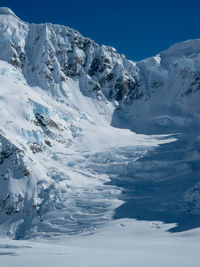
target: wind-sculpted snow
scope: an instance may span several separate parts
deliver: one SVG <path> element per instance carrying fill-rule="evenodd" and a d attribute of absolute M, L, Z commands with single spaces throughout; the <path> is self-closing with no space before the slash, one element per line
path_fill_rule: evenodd
<path fill-rule="evenodd" d="M 94 41 L 83 37 L 76 31 L 64 26 L 48 24 L 29 24 L 22 21 L 8 9 L 0 8 L 0 174 L 0 217 L 1 235 L 8 235 L 16 239 L 38 237 L 50 237 L 65 234 L 91 233 L 113 218 L 136 218 L 142 220 L 159 220 L 169 223 L 178 223 L 177 231 L 184 230 L 199 226 L 200 187 L 199 182 L 199 103 L 200 85 L 198 40 L 189 41 L 176 45 L 154 57 L 136 63 L 128 60 L 123 55 L 119 55 L 114 48 L 97 45 Z"/>

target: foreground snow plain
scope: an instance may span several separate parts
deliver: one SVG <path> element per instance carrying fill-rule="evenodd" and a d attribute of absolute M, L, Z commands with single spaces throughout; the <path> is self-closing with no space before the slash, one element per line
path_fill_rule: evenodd
<path fill-rule="evenodd" d="M 171 234 L 165 231 L 172 225 L 163 224 L 159 222 L 148 222 L 124 219 L 109 223 L 102 229 L 93 235 L 80 235 L 64 237 L 61 239 L 21 241 L 16 241 L 8 239 L 1 239 L 0 244 L 0 267 L 24 267 L 29 266 L 34 267 L 38 266 L 51 267 L 69 266 L 77 267 L 81 266 L 92 267 L 119 267 L 123 266 L 130 267 L 134 266 L 141 267 L 151 266 L 154 267 L 167 266 L 186 267 L 191 266 L 198 267 L 200 263 L 199 252 L 200 232 L 198 229 L 176 234 Z"/>

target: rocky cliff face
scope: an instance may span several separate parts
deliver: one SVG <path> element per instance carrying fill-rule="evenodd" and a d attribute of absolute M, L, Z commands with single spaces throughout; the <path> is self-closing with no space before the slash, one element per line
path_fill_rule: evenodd
<path fill-rule="evenodd" d="M 175 102 L 181 103 L 185 102 L 184 97 L 189 96 L 191 97 L 196 94 L 200 87 L 199 60 L 199 40 L 192 40 L 176 45 L 154 57 L 138 62 L 134 62 L 126 59 L 125 55 L 119 55 L 113 47 L 100 46 L 88 38 L 85 38 L 75 30 L 59 25 L 54 25 L 49 23 L 39 25 L 22 22 L 10 9 L 4 8 L 1 11 L 1 16 L 0 23 L 1 27 L 0 54 L 0 59 L 5 60 L 14 66 L 21 69 L 23 74 L 27 81 L 31 86 L 40 86 L 41 88 L 51 90 L 54 95 L 59 95 L 63 93 L 62 83 L 70 78 L 78 80 L 79 84 L 85 94 L 89 96 L 93 94 L 100 99 L 105 98 L 110 101 L 121 101 L 126 105 L 132 105 L 134 101 L 142 98 L 143 101 L 147 101 L 152 96 L 162 94 L 163 103 L 165 98 L 170 104 L 175 98 Z"/>
<path fill-rule="evenodd" d="M 87 93 L 90 95 L 92 90 L 97 95 L 102 96 L 102 91 L 106 98 L 121 100 L 127 96 L 134 88 L 139 78 L 137 74 L 137 69 L 134 63 L 126 59 L 125 56 L 119 55 L 113 47 L 100 46 L 88 38 L 84 38 L 81 34 L 74 30 L 64 26 L 58 25 L 54 25 L 49 23 L 40 25 L 26 23 L 17 18 L 10 10 L 5 11 L 1 13 L 0 27 L 1 25 L 1 38 L 0 47 L 1 51 L 0 58 L 7 61 L 14 66 L 22 69 L 23 74 L 31 86 L 40 86 L 45 89 L 58 90 L 62 87 L 62 83 L 69 78 L 77 78 L 80 82 L 84 80 Z"/>

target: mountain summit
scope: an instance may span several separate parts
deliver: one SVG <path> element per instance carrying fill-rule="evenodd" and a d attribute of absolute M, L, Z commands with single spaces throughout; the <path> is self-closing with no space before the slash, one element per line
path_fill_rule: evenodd
<path fill-rule="evenodd" d="M 6 7 L 0 7 L 0 15 L 11 15 L 16 17 L 16 16 L 12 10 L 10 8 Z"/>
<path fill-rule="evenodd" d="M 191 40 L 175 45 L 155 56 L 138 62 L 132 61 L 117 53 L 116 49 L 104 45 L 100 46 L 90 39 L 84 37 L 77 31 L 61 25 L 45 24 L 31 24 L 21 21 L 9 8 L 1 7 L 0 12 L 0 185 L 0 217 L 1 233 L 18 239 L 39 236 L 47 237 L 66 233 L 70 234 L 95 231 L 95 229 L 112 218 L 130 217 L 147 220 L 158 220 L 178 223 L 179 231 L 199 226 L 200 185 L 198 164 L 200 158 L 199 154 L 200 78 L 200 40 Z"/>

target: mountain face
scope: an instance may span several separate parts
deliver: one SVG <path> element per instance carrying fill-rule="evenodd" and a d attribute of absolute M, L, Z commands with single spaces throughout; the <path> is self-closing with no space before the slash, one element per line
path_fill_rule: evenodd
<path fill-rule="evenodd" d="M 35 25 L 37 24 L 28 24 L 21 21 L 10 11 L 1 12 L 1 53 L 0 58 L 7 61 L 14 66 L 21 69 L 23 74 L 27 81 L 32 86 L 37 86 L 54 91 L 58 94 L 62 93 L 61 84 L 69 78 L 77 78 L 80 83 L 84 83 L 86 87 L 91 89 L 85 93 L 89 95 L 94 92 L 100 98 L 105 96 L 109 99 L 115 98 L 119 100 L 123 99 L 135 86 L 137 82 L 139 82 L 135 64 L 124 57 L 118 54 L 114 48 L 104 46 L 100 47 L 93 41 L 87 38 L 83 38 L 78 32 L 67 27 L 59 25 L 47 24 Z"/>
<path fill-rule="evenodd" d="M 64 26 L 47 23 L 38 25 L 23 22 L 8 8 L 0 8 L 0 169 L 0 213 L 1 235 L 8 235 L 15 238 L 58 235 L 63 233 L 72 234 L 87 231 L 95 231 L 96 228 L 112 218 L 128 217 L 149 220 L 158 220 L 178 223 L 180 230 L 199 226 L 200 189 L 199 172 L 200 149 L 199 125 L 200 107 L 200 40 L 190 40 L 173 46 L 156 56 L 137 62 L 127 60 L 125 56 L 118 54 L 114 48 L 99 45 L 74 30 Z"/>

